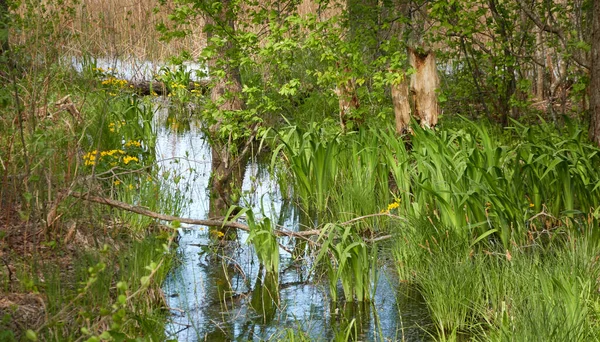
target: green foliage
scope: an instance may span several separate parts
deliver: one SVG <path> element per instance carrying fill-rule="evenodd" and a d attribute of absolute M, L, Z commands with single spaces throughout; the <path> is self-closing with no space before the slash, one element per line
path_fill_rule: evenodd
<path fill-rule="evenodd" d="M 316 262 L 321 262 L 325 264 L 328 270 L 329 290 L 333 302 L 337 302 L 337 285 L 340 281 L 343 288 L 345 300 L 350 302 L 355 300 L 359 302 L 366 302 L 370 301 L 372 297 L 371 290 L 371 283 L 376 271 L 376 247 L 368 247 L 361 237 L 356 231 L 352 225 L 343 226 L 335 224 L 326 224 L 322 231 L 321 238 L 323 241 L 319 254 L 316 258 Z"/>
<path fill-rule="evenodd" d="M 258 258 L 262 265 L 264 265 L 267 274 L 273 274 L 277 278 L 279 267 L 279 245 L 276 237 L 273 232 L 271 221 L 267 216 L 258 222 L 251 210 L 245 210 L 250 231 L 247 241 L 253 245 Z"/>
<path fill-rule="evenodd" d="M 275 151 L 272 161 L 273 166 L 280 152 L 294 180 L 294 190 L 307 212 L 315 210 L 320 219 L 327 221 L 350 218 L 374 213 L 389 203 L 389 188 L 401 206 L 400 214 L 410 217 L 428 217 L 436 225 L 447 227 L 465 239 L 474 239 L 485 234 L 486 238 L 498 238 L 507 249 L 512 241 L 523 242 L 527 240 L 529 230 L 541 223 L 535 215 L 541 212 L 558 219 L 555 223 L 562 228 L 561 217 L 568 220 L 564 222 L 568 228 L 570 218 L 593 211 L 600 198 L 599 174 L 594 166 L 600 163 L 598 149 L 586 143 L 581 129 L 571 123 L 566 128 L 568 135 L 560 135 L 548 125 L 541 125 L 534 129 L 515 124 L 510 130 L 520 138 L 520 143 L 504 143 L 504 137 L 495 135 L 484 126 L 461 120 L 447 128 L 443 128 L 436 133 L 416 127 L 410 151 L 393 135 L 379 129 L 364 129 L 355 134 L 340 136 L 326 134 L 323 129 L 305 132 L 295 127 L 280 135 L 281 143 Z"/>

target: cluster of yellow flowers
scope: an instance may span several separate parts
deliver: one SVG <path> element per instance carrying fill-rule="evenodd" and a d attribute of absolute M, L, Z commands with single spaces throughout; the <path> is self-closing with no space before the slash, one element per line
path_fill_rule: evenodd
<path fill-rule="evenodd" d="M 92 71 L 101 73 L 105 73 L 107 71 L 102 68 L 93 68 Z"/>
<path fill-rule="evenodd" d="M 222 238 L 225 234 L 223 232 L 216 230 L 211 230 L 210 233 L 217 238 Z"/>
<path fill-rule="evenodd" d="M 134 156 L 130 156 L 128 155 L 123 158 L 123 163 L 127 165 L 128 164 L 132 161 L 138 162 L 140 160 L 136 157 Z"/>
<path fill-rule="evenodd" d="M 107 79 L 103 81 L 102 80 L 102 85 L 115 86 L 119 88 L 121 88 L 125 87 L 128 83 L 126 80 L 114 78 L 115 77 L 111 77 Z"/>
<path fill-rule="evenodd" d="M 381 209 L 380 213 L 389 213 L 390 211 L 399 207 L 399 199 L 394 202 L 393 202 L 388 205 L 386 210 Z"/>
<path fill-rule="evenodd" d="M 121 127 L 125 126 L 126 122 L 124 121 L 119 121 L 121 122 L 113 123 L 115 122 L 110 122 L 108 125 L 110 132 L 114 132 L 119 130 Z"/>
<path fill-rule="evenodd" d="M 126 155 L 125 151 L 121 150 L 115 150 L 101 151 L 98 153 L 97 149 L 87 153 L 83 157 L 85 167 L 86 166 L 91 166 L 96 164 L 97 160 L 96 159 L 98 155 L 100 160 L 104 157 L 111 157 L 115 159 L 120 159 L 124 155 L 122 160 L 124 164 L 128 164 L 133 161 L 135 162 L 139 162 L 139 160 L 136 156 L 132 156 Z M 116 166 L 114 162 L 109 165 Z"/>
<path fill-rule="evenodd" d="M 125 145 L 125 147 L 133 147 L 131 146 L 137 147 L 141 147 L 141 142 L 139 141 L 128 141 Z"/>
<path fill-rule="evenodd" d="M 187 86 L 183 85 L 184 84 L 176 83 L 175 82 L 170 84 L 170 88 L 174 90 L 179 88 L 180 89 L 187 89 Z"/>

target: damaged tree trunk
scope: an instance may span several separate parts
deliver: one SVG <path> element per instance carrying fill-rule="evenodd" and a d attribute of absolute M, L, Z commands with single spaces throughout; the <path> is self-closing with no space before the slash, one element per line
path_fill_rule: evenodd
<path fill-rule="evenodd" d="M 415 69 L 415 73 L 411 77 L 411 93 L 413 98 L 414 108 L 414 116 L 419 120 L 422 127 L 428 128 L 432 128 L 437 124 L 439 112 L 438 100 L 436 92 L 439 84 L 439 80 L 436 68 L 435 55 L 433 52 L 418 53 L 415 49 L 409 48 L 409 59 L 411 66 Z"/>
<path fill-rule="evenodd" d="M 403 81 L 393 84 L 391 90 L 395 116 L 396 130 L 397 134 L 405 134 L 409 128 L 411 112 L 419 122 L 422 127 L 432 128 L 437 124 L 439 113 L 439 108 L 437 96 L 437 90 L 439 86 L 439 79 L 436 67 L 435 53 L 426 46 L 423 38 L 428 17 L 426 4 L 411 3 L 410 6 L 400 1 L 396 7 L 397 11 L 402 15 L 409 17 L 412 24 L 410 28 L 395 22 L 394 32 L 407 47 L 407 53 L 409 62 L 414 71 L 410 78 L 406 77 Z"/>

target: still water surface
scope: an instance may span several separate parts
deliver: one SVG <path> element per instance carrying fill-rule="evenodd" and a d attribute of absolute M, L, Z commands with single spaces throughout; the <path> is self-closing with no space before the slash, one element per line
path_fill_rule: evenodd
<path fill-rule="evenodd" d="M 374 303 L 365 307 L 350 305 L 333 307 L 328 298 L 326 282 L 310 281 L 308 272 L 310 267 L 308 259 L 304 264 L 294 263 L 289 253 L 280 248 L 280 302 L 273 317 L 267 322 L 249 306 L 251 291 L 255 286 L 259 270 L 258 262 L 251 246 L 246 244 L 247 234 L 243 232 L 238 235 L 239 247 L 227 254 L 227 267 L 223 270 L 222 263 L 205 250 L 210 243 L 207 227 L 189 226 L 180 230 L 179 253 L 182 263 L 172 271 L 163 288 L 173 313 L 172 323 L 168 327 L 169 333 L 179 341 L 230 340 L 279 340 L 286 337 L 281 332 L 286 328 L 303 331 L 313 340 L 328 341 L 343 333 L 348 322 L 355 318 L 358 326 L 357 331 L 361 340 L 394 340 L 421 341 L 426 335 L 420 327 L 427 323 L 427 311 L 416 290 L 399 284 L 390 269 L 390 265 L 382 264 L 378 278 Z M 210 175 L 210 147 L 205 141 L 198 123 L 191 123 L 189 130 L 179 131 L 173 129 L 173 122 L 167 123 L 167 109 L 157 111 L 157 158 L 164 170 L 180 176 L 179 186 L 187 189 L 187 197 L 190 201 L 182 216 L 202 219 L 207 217 L 209 202 L 207 188 Z M 251 161 L 244 177 L 242 204 L 282 225 L 287 229 L 299 230 L 299 213 L 294 207 L 283 202 L 276 182 L 259 162 Z M 219 288 L 226 282 L 230 283 L 233 299 L 221 300 Z M 287 250 L 294 250 L 294 241 L 279 239 Z"/>

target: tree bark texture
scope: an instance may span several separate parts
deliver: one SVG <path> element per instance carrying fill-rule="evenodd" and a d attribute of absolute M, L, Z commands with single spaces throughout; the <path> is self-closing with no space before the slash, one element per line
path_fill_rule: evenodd
<path fill-rule="evenodd" d="M 391 88 L 391 93 L 394 110 L 395 118 L 396 132 L 399 134 L 405 134 L 409 128 L 411 111 L 409 99 L 409 86 L 407 81 L 403 79 L 403 81 L 393 84 Z"/>
<path fill-rule="evenodd" d="M 591 44 L 591 57 L 590 80 L 589 90 L 590 100 L 590 117 L 589 138 L 598 146 L 600 146 L 600 1 L 594 1 L 592 9 L 592 21 Z"/>
<path fill-rule="evenodd" d="M 411 77 L 411 92 L 413 97 L 414 109 L 414 114 L 420 121 L 420 126 L 428 128 L 432 128 L 437 124 L 439 112 L 438 100 L 436 91 L 438 88 L 439 80 L 436 68 L 435 55 L 432 51 L 421 54 L 417 52 L 413 49 L 409 49 L 409 58 L 411 65 L 416 71 Z"/>

